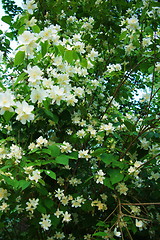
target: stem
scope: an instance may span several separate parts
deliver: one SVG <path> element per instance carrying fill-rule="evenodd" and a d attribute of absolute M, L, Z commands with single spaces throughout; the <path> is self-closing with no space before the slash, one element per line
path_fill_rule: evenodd
<path fill-rule="evenodd" d="M 141 206 L 146 205 L 160 205 L 160 202 L 156 202 L 158 203 L 121 203 L 121 205 L 129 205 L 127 206 L 132 205 L 130 206 L 134 205 L 132 206 L 136 205 L 134 206 L 139 205 L 143 205 Z"/>
<path fill-rule="evenodd" d="M 133 218 L 141 220 L 148 221 L 152 222 L 152 220 L 148 219 L 135 216 L 131 215 L 124 214 L 124 216 L 125 216 Z"/>
<path fill-rule="evenodd" d="M 106 110 L 109 108 L 112 102 L 117 95 L 121 87 L 123 86 L 127 79 L 130 75 L 140 64 L 141 63 L 146 60 L 144 59 L 143 59 L 139 61 L 130 71 L 126 76 L 125 73 L 122 81 L 121 81 L 115 90 L 115 91 L 112 98 L 108 104 L 106 108 Z"/>

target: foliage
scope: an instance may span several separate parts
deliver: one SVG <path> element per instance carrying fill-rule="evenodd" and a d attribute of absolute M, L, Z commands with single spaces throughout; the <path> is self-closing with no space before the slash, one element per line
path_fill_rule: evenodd
<path fill-rule="evenodd" d="M 159 84 L 158 79 L 160 70 L 158 37 L 160 33 L 158 23 L 159 6 L 157 1 L 108 1 L 94 0 L 68 1 L 38 1 L 30 0 L 23 4 L 24 11 L 14 20 L 8 15 L 1 19 L 10 25 L 11 31 L 9 35 L 2 33 L 4 37 L 12 38 L 16 37 L 19 44 L 13 58 L 7 56 L 6 46 L 2 47 L 0 57 L 2 67 L 0 87 L 0 180 L 0 215 L 1 219 L 0 228 L 2 239 L 50 240 L 55 239 L 85 239 L 89 240 L 112 239 L 158 239 L 160 236 L 158 231 L 160 218 L 159 197 L 159 183 L 160 179 L 159 168 L 159 141 L 160 137 L 158 108 L 159 104 Z M 134 97 L 140 89 L 141 94 L 138 98 Z"/>

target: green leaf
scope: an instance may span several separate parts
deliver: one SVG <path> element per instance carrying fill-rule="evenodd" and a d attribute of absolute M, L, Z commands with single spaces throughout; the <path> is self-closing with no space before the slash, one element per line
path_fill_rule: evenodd
<path fill-rule="evenodd" d="M 65 48 L 61 45 L 57 45 L 59 46 L 55 46 L 55 50 L 59 51 L 57 52 L 61 54 L 59 55 L 62 55 L 63 57 L 65 50 Z"/>
<path fill-rule="evenodd" d="M 100 157 L 103 162 L 107 165 L 108 165 L 116 159 L 118 157 L 116 157 L 112 154 L 103 153 L 103 155 L 102 153 Z"/>
<path fill-rule="evenodd" d="M 110 175 L 110 180 L 112 184 L 118 183 L 119 182 L 124 178 L 124 174 L 121 173 L 120 170 L 116 169 L 110 169 L 108 174 Z"/>
<path fill-rule="evenodd" d="M 15 54 L 14 64 L 15 66 L 21 64 L 23 61 L 25 57 L 25 51 L 21 51 L 17 52 L 16 56 Z"/>
<path fill-rule="evenodd" d="M 28 76 L 27 74 L 23 72 L 23 73 L 20 74 L 17 79 L 15 83 L 13 84 L 16 85 L 17 85 L 19 81 L 24 80 L 29 77 Z"/>
<path fill-rule="evenodd" d="M 23 26 L 19 28 L 18 31 L 18 35 L 20 35 L 27 29 Z"/>
<path fill-rule="evenodd" d="M 40 213 L 44 213 L 45 215 L 46 211 L 46 209 L 40 202 L 37 208 L 37 209 Z"/>
<path fill-rule="evenodd" d="M 14 188 L 16 189 L 19 185 L 19 181 L 15 180 L 17 179 L 12 179 L 7 176 L 3 175 L 2 176 L 2 177 L 8 185 L 10 185 Z"/>
<path fill-rule="evenodd" d="M 106 150 L 106 148 L 99 148 L 95 150 L 92 155 L 95 156 L 100 156 L 100 154 L 104 153 Z"/>
<path fill-rule="evenodd" d="M 0 89 L 1 87 L 4 91 L 5 89 L 5 88 L 1 82 L 0 83 Z"/>
<path fill-rule="evenodd" d="M 10 25 L 11 25 L 12 20 L 11 16 L 3 16 L 1 19 L 2 21 Z"/>
<path fill-rule="evenodd" d="M 15 112 L 12 112 L 6 111 L 3 115 L 6 122 L 8 124 L 10 120 L 15 114 Z"/>
<path fill-rule="evenodd" d="M 58 119 L 59 120 L 57 115 L 54 114 L 50 111 L 46 109 L 44 109 L 45 114 L 53 121 L 56 123 L 58 123 Z"/>
<path fill-rule="evenodd" d="M 53 171 L 49 170 L 45 170 L 44 172 L 53 179 L 56 180 L 56 175 Z"/>
<path fill-rule="evenodd" d="M 70 159 L 76 159 L 77 161 L 78 157 L 78 152 L 73 152 L 68 155 Z"/>
<path fill-rule="evenodd" d="M 40 29 L 39 26 L 35 25 L 31 27 L 33 28 L 32 29 L 34 33 L 40 33 Z"/>
<path fill-rule="evenodd" d="M 26 189 L 30 184 L 30 182 L 24 180 L 20 180 L 19 183 L 19 188 L 22 188 L 22 190 Z"/>
<path fill-rule="evenodd" d="M 66 50 L 64 53 L 64 60 L 65 60 L 71 64 L 73 64 L 74 60 L 77 60 L 79 58 L 76 52 L 71 50 Z"/>
<path fill-rule="evenodd" d="M 104 186 L 106 186 L 111 189 L 115 189 L 114 188 L 111 183 L 110 178 L 105 178 L 103 181 Z"/>
<path fill-rule="evenodd" d="M 60 155 L 60 150 L 58 146 L 54 144 L 49 146 L 48 147 L 49 151 L 50 149 L 50 154 L 52 157 L 56 157 Z"/>
<path fill-rule="evenodd" d="M 55 161 L 56 159 L 56 163 L 62 164 L 65 165 L 69 165 L 69 156 L 67 155 L 62 155 L 64 154 L 61 155 L 57 157 L 56 157 Z"/>
<path fill-rule="evenodd" d="M 125 38 L 126 38 L 126 36 L 128 32 L 129 31 L 123 31 L 120 35 L 119 40 L 121 40 Z"/>
<path fill-rule="evenodd" d="M 49 44 L 47 40 L 45 42 L 41 42 L 40 45 L 41 45 L 41 49 L 42 57 L 44 57 L 48 50 L 49 46 Z"/>
<path fill-rule="evenodd" d="M 48 198 L 44 200 L 44 203 L 46 207 L 50 209 L 53 205 L 54 204 L 53 200 L 52 200 Z"/>
<path fill-rule="evenodd" d="M 136 131 L 136 126 L 132 123 L 129 121 L 124 121 L 125 126 L 126 126 L 129 131 Z"/>

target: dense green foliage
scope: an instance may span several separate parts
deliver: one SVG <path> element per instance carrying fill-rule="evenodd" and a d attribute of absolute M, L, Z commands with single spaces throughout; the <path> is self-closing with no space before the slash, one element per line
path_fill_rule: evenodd
<path fill-rule="evenodd" d="M 5 9 L 8 15 L 1 18 L 11 27 L 8 33 L 0 32 L 2 40 L 0 58 L 1 63 L 0 88 L 0 197 L 0 239 L 53 240 L 53 239 L 80 240 L 153 239 L 158 240 L 160 236 L 159 230 L 160 224 L 160 203 L 159 142 L 160 138 L 159 125 L 159 112 L 160 87 L 159 83 L 160 67 L 159 41 L 160 29 L 158 24 L 160 10 L 158 1 L 96 0 L 64 1 L 40 0 L 36 1 L 30 0 L 23 3 L 23 11 L 19 8 L 9 9 L 6 4 Z M 8 57 L 9 45 L 12 39 L 16 39 L 19 45 L 14 53 L 13 57 Z"/>

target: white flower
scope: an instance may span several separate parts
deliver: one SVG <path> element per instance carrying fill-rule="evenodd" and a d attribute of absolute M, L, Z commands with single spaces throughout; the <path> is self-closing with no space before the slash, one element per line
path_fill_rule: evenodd
<path fill-rule="evenodd" d="M 61 100 L 65 100 L 65 95 L 64 88 L 60 88 L 59 86 L 53 86 L 50 91 L 50 97 L 53 101 L 54 103 L 56 101 L 57 104 L 60 105 Z"/>
<path fill-rule="evenodd" d="M 33 41 L 35 41 L 35 37 L 34 34 L 28 31 L 24 31 L 18 38 L 19 42 L 21 42 L 23 44 L 29 44 Z"/>
<path fill-rule="evenodd" d="M 32 176 L 30 175 L 29 174 L 29 179 L 36 182 L 37 183 L 39 179 L 41 179 L 40 171 L 39 170 L 35 170 L 32 172 Z"/>
<path fill-rule="evenodd" d="M 53 214 L 58 218 L 61 216 L 59 215 L 63 215 L 63 211 L 60 211 L 58 208 L 57 211 Z"/>
<path fill-rule="evenodd" d="M 127 28 L 130 30 L 134 30 L 139 28 L 139 23 L 137 18 L 135 17 L 131 17 L 133 18 L 127 18 L 127 25 L 128 23 Z"/>
<path fill-rule="evenodd" d="M 121 232 L 117 231 L 117 228 L 115 228 L 114 231 L 114 235 L 117 237 L 121 237 Z"/>
<path fill-rule="evenodd" d="M 89 153 L 89 150 L 80 150 L 78 154 L 78 157 L 81 158 L 85 158 L 87 160 L 92 157 L 91 156 Z"/>
<path fill-rule="evenodd" d="M 139 222 L 136 218 L 136 227 L 138 227 L 141 231 L 144 224 L 141 220 Z"/>
<path fill-rule="evenodd" d="M 60 147 L 62 154 L 63 152 L 70 153 L 72 149 L 72 148 L 71 144 L 67 142 L 64 141 Z"/>
<path fill-rule="evenodd" d="M 68 222 L 72 220 L 71 218 L 71 214 L 67 213 L 69 212 L 67 210 L 64 214 L 63 212 L 63 218 L 62 222 Z"/>
<path fill-rule="evenodd" d="M 127 195 L 128 188 L 127 187 L 125 184 L 126 183 L 118 183 L 117 188 L 116 186 L 117 191 L 121 194 Z"/>
<path fill-rule="evenodd" d="M 98 52 L 93 49 L 92 49 L 90 53 L 89 55 L 88 53 L 88 57 L 93 61 L 94 61 L 94 59 L 98 57 Z"/>
<path fill-rule="evenodd" d="M 0 200 L 2 200 L 4 198 L 6 201 L 8 198 L 8 193 L 6 189 L 0 188 Z"/>
<path fill-rule="evenodd" d="M 129 54 L 136 48 L 131 42 L 130 44 L 125 46 L 125 50 L 127 54 Z"/>
<path fill-rule="evenodd" d="M 160 62 L 157 62 L 155 65 L 155 71 L 160 72 Z"/>
<path fill-rule="evenodd" d="M 27 207 L 26 206 L 26 211 L 29 211 L 33 213 L 33 212 L 36 208 L 38 204 L 39 200 L 39 199 L 32 198 L 34 199 L 29 199 L 29 202 L 26 203 Z"/>
<path fill-rule="evenodd" d="M 24 2 L 22 5 L 25 10 L 28 10 L 26 11 L 30 14 L 33 14 L 33 10 L 37 8 L 37 5 L 34 0 L 27 0 L 25 5 Z"/>
<path fill-rule="evenodd" d="M 60 239 L 64 239 L 65 237 L 64 233 L 62 232 L 56 232 L 56 235 L 55 233 L 54 238 Z"/>
<path fill-rule="evenodd" d="M 65 191 L 58 188 L 59 189 L 54 191 L 56 192 L 55 197 L 57 197 L 60 201 L 64 195 L 63 191 L 64 192 Z"/>
<path fill-rule="evenodd" d="M 110 73 L 114 71 L 120 71 L 122 68 L 120 64 L 109 64 L 107 67 L 107 71 Z"/>
<path fill-rule="evenodd" d="M 2 211 L 6 212 L 9 208 L 8 209 L 9 205 L 5 202 L 2 202 L 2 205 L 0 207 L 0 211 L 1 211 L 4 212 Z"/>
<path fill-rule="evenodd" d="M 35 103 L 37 101 L 41 103 L 47 96 L 47 91 L 42 88 L 38 87 L 38 88 L 32 90 L 31 93 L 30 97 L 32 102 Z"/>
<path fill-rule="evenodd" d="M 108 123 L 110 124 L 102 124 L 100 127 L 100 131 L 106 131 L 106 134 L 112 133 L 113 132 L 115 128 L 114 128 L 112 123 Z"/>
<path fill-rule="evenodd" d="M 141 144 L 141 148 L 145 149 L 146 150 L 149 148 L 150 144 L 150 142 L 146 140 L 146 138 L 141 139 L 143 138 L 139 139 Z"/>
<path fill-rule="evenodd" d="M 96 183 L 100 183 L 103 184 L 103 180 L 105 179 L 104 175 L 105 177 L 105 173 L 101 170 L 97 171 L 97 172 L 95 176 L 96 179 Z"/>
<path fill-rule="evenodd" d="M 46 146 L 48 142 L 49 141 L 41 136 L 36 140 L 37 145 L 35 146 L 37 147 L 41 147 L 42 145 Z"/>
<path fill-rule="evenodd" d="M 143 47 L 146 47 L 150 45 L 151 44 L 152 44 L 151 40 L 148 36 L 147 38 L 143 38 L 142 43 Z"/>
<path fill-rule="evenodd" d="M 51 227 L 51 220 L 49 219 L 50 217 L 50 215 L 44 214 L 42 214 L 41 222 L 39 222 L 39 223 L 44 230 L 49 230 L 49 227 Z"/>
<path fill-rule="evenodd" d="M 1 109 L 0 114 L 4 114 L 5 111 L 13 111 L 13 109 L 14 108 L 10 107 L 15 105 L 14 98 L 15 98 L 11 91 L 7 89 L 5 92 L 1 92 L 0 95 L 0 107 Z"/>
<path fill-rule="evenodd" d="M 28 121 L 34 120 L 34 114 L 30 113 L 33 111 L 34 107 L 35 106 L 30 105 L 25 101 L 21 102 L 23 103 L 18 102 L 16 103 L 17 109 L 16 107 L 15 112 L 19 115 L 15 118 L 20 121 L 21 121 L 22 124 L 25 124 L 27 120 Z"/>
<path fill-rule="evenodd" d="M 29 64 L 26 71 L 25 69 L 25 72 L 29 74 L 29 80 L 27 81 L 31 82 L 35 82 L 37 79 L 40 80 L 43 74 L 43 73 L 39 67 L 37 66 L 33 66 L 32 68 Z"/>
<path fill-rule="evenodd" d="M 85 136 L 86 134 L 84 130 L 82 129 L 78 131 L 77 131 L 76 135 L 80 138 L 86 137 Z"/>

